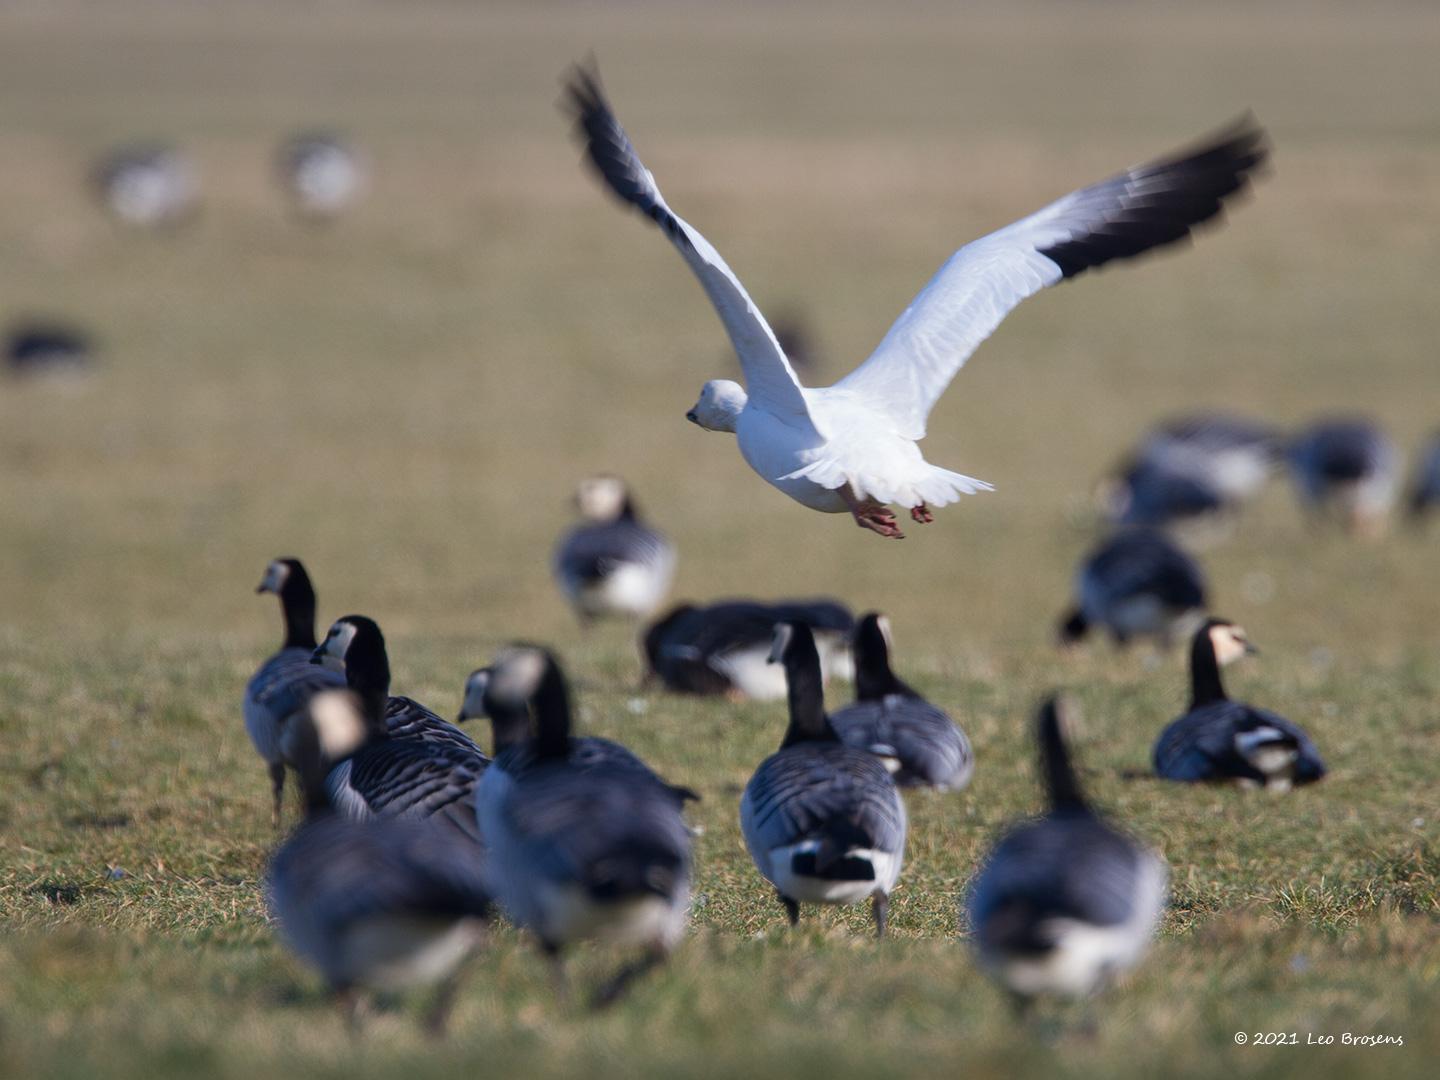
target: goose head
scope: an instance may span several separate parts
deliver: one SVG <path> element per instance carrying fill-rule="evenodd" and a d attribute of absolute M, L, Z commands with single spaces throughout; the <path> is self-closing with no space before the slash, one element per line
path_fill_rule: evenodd
<path fill-rule="evenodd" d="M 1201 629 L 1205 636 L 1218 664 L 1223 667 L 1247 655 L 1255 655 L 1260 651 L 1248 638 L 1243 628 L 1231 621 L 1220 619 L 1209 619 Z"/>
<path fill-rule="evenodd" d="M 743 387 L 731 380 L 711 380 L 704 385 L 697 403 L 685 416 L 688 420 L 709 431 L 734 433 L 741 413 L 744 409 L 749 398 Z"/>
<path fill-rule="evenodd" d="M 538 754 L 543 757 L 564 757 L 568 752 L 571 719 L 568 688 L 558 662 L 548 650 L 534 645 L 516 645 L 503 650 L 479 681 L 472 675 L 472 681 L 483 682 L 480 705 L 484 713 L 491 718 L 497 752 L 535 735 Z"/>
<path fill-rule="evenodd" d="M 596 475 L 581 481 L 577 488 L 574 502 L 584 520 L 600 523 L 609 522 L 628 516 L 633 516 L 633 509 L 627 487 L 624 481 L 618 477 L 610 475 Z"/>

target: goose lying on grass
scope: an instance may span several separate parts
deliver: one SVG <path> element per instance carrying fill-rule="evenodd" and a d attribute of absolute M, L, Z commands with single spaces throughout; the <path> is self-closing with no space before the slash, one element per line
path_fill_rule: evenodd
<path fill-rule="evenodd" d="M 1122 529 L 1085 556 L 1075 580 L 1076 606 L 1061 619 L 1060 642 L 1069 646 L 1082 640 L 1093 626 L 1105 629 L 1117 645 L 1123 647 L 1139 636 L 1154 637 L 1163 648 L 1187 639 L 1204 619 L 1208 588 L 1198 563 L 1161 532 L 1146 528 Z"/>

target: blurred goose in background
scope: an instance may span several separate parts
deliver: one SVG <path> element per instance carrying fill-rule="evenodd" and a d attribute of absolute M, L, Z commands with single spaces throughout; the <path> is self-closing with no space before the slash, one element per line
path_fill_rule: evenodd
<path fill-rule="evenodd" d="M 311 698 L 309 723 L 298 726 L 313 734 L 297 762 L 307 806 L 306 819 L 272 856 L 266 876 L 266 902 L 283 941 L 301 960 L 320 971 L 347 1009 L 352 1025 L 359 1022 L 362 989 L 388 993 L 436 983 L 440 987 L 427 1017 L 427 1028 L 441 1034 L 455 997 L 459 968 L 482 938 L 491 903 L 475 848 L 427 822 L 394 817 L 355 821 L 334 812 L 326 792 L 328 761 L 322 745 L 365 724 L 357 697 L 334 690 Z"/>
<path fill-rule="evenodd" d="M 1376 424 L 1361 418 L 1338 418 L 1317 422 L 1297 436 L 1289 446 L 1289 462 L 1301 501 L 1316 519 L 1336 517 L 1349 531 L 1374 537 L 1384 531 L 1386 518 L 1397 495 L 1401 477 L 1402 462 L 1397 447 Z"/>
<path fill-rule="evenodd" d="M 1409 502 L 1409 511 L 1412 519 L 1422 519 L 1440 506 L 1440 434 L 1435 434 L 1421 453 Z"/>
<path fill-rule="evenodd" d="M 1316 747 L 1302 728 L 1274 713 L 1228 699 L 1220 676 L 1220 667 L 1256 650 L 1240 627 L 1224 619 L 1211 619 L 1194 634 L 1191 656 L 1192 697 L 1189 710 L 1163 730 L 1154 748 L 1154 767 L 1159 777 L 1184 782 L 1225 782 L 1280 791 L 1321 779 L 1327 771 Z"/>
<path fill-rule="evenodd" d="M 490 760 L 467 735 L 409 698 L 389 698 L 390 669 L 384 639 L 377 625 L 365 616 L 351 615 L 338 620 L 313 655 L 315 663 L 342 661 L 347 682 L 360 706 L 347 715 L 358 716 L 364 723 L 323 733 L 325 754 L 333 765 L 326 780 L 330 801 L 341 814 L 359 820 L 392 815 L 440 819 L 478 848 L 481 840 L 475 822 L 474 790 Z"/>
<path fill-rule="evenodd" d="M 303 715 L 315 693 L 346 686 L 344 675 L 312 665 L 311 658 L 316 645 L 315 629 L 316 597 L 309 575 L 299 559 L 279 558 L 270 562 L 256 593 L 272 593 L 279 598 L 285 625 L 285 635 L 281 648 L 261 665 L 248 682 L 242 704 L 246 730 L 256 750 L 269 767 L 273 798 L 272 825 L 278 827 L 281 819 L 286 768 L 288 761 L 282 747 L 282 733 L 291 718 Z"/>
<path fill-rule="evenodd" d="M 594 1003 L 601 1006 L 617 999 L 634 979 L 665 959 L 682 937 L 688 916 L 692 843 L 680 810 L 689 792 L 663 782 L 631 753 L 617 754 L 593 742 L 577 746 L 572 736 L 569 692 L 563 672 L 548 650 L 518 646 L 505 651 L 491 669 L 484 688 L 483 709 L 492 720 L 497 766 L 486 773 L 477 794 L 477 816 L 490 848 L 490 882 L 501 905 L 516 923 L 534 933 L 562 976 L 562 950 L 577 941 L 595 939 L 645 951 L 641 959 L 624 967 L 601 988 Z"/>
<path fill-rule="evenodd" d="M 729 267 L 703 236 L 671 211 L 608 104 L 594 72 L 576 67 L 568 83 L 569 101 L 590 161 L 612 192 L 656 222 L 696 274 L 724 325 L 742 365 L 746 387 L 726 379 L 708 382 L 687 417 L 707 430 L 734 432 L 745 461 L 766 481 L 807 507 L 827 513 L 851 513 L 858 525 L 890 538 L 903 538 L 889 503 L 906 508 L 917 524 L 933 520 L 930 510 L 991 487 L 988 483 L 928 464 L 919 448 L 931 410 L 968 357 L 1023 299 L 1086 270 L 1189 238 L 1195 226 L 1213 218 L 1267 156 L 1264 134 L 1249 117 L 1179 155 L 1137 167 L 1073 194 L 956 252 L 903 313 L 868 360 L 831 388 L 804 388 L 767 322 Z"/>
<path fill-rule="evenodd" d="M 970 781 L 974 766 L 974 756 L 966 736 L 945 712 L 931 704 L 894 674 L 888 661 L 892 637 L 888 618 L 878 613 L 868 613 L 856 625 L 853 641 L 855 670 L 856 702 L 830 715 L 830 723 L 843 743 L 876 755 L 899 786 L 926 786 L 942 790 L 960 790 Z"/>
<path fill-rule="evenodd" d="M 757 870 L 773 885 L 793 927 L 798 922 L 800 901 L 849 905 L 870 898 L 877 936 L 885 935 L 889 897 L 901 872 L 907 824 L 905 807 L 887 769 L 872 753 L 844 744 L 825 713 L 819 659 L 811 629 L 804 623 L 783 623 L 775 629 L 772 657 L 783 665 L 788 680 L 789 724 L 779 750 L 761 763 L 743 791 L 740 812 L 742 833 Z"/>
<path fill-rule="evenodd" d="M 676 555 L 673 543 L 641 521 L 632 495 L 619 477 L 601 475 L 589 478 L 579 485 L 575 501 L 585 522 L 563 535 L 555 550 L 553 564 L 556 581 L 582 622 L 606 616 L 647 617 L 657 609 L 668 593 L 675 569 Z"/>
<path fill-rule="evenodd" d="M 784 622 L 803 622 L 812 630 L 819 652 L 823 679 L 852 677 L 854 668 L 849 646 L 855 620 L 849 610 L 834 600 L 802 600 L 767 603 L 744 600 L 725 600 L 704 607 L 682 603 L 646 629 L 642 642 L 649 677 L 658 677 L 667 688 L 676 692 L 704 695 L 726 695 L 738 700 L 777 700 L 787 695 L 784 669 L 769 662 L 775 627 Z"/>
<path fill-rule="evenodd" d="M 304 132 L 287 139 L 280 148 L 277 160 L 277 172 L 282 185 L 298 211 L 305 216 L 319 220 L 334 218 L 351 207 L 362 196 L 367 180 L 367 169 L 360 155 L 346 139 L 329 132 Z"/>
<path fill-rule="evenodd" d="M 1064 704 L 1053 697 L 1043 704 L 1037 722 L 1041 764 L 1050 806 L 1042 817 L 1011 828 L 985 858 L 971 885 L 966 912 L 980 962 L 1022 1002 L 1043 993 L 1082 997 L 1138 963 L 1149 945 L 1165 906 L 1167 872 L 1162 859 L 1107 823 L 1087 804 L 1070 762 L 1063 729 L 1069 726 Z"/>
<path fill-rule="evenodd" d="M 5 361 L 9 372 L 18 376 L 78 373 L 88 368 L 94 360 L 93 346 L 87 334 L 78 328 L 57 321 L 28 319 L 11 325 L 7 331 L 5 341 Z"/>
<path fill-rule="evenodd" d="M 1062 618 L 1060 629 L 1061 644 L 1073 644 L 1082 640 L 1093 626 L 1107 630 L 1118 646 L 1125 647 L 1136 637 L 1151 636 L 1164 648 L 1187 639 L 1205 618 L 1207 587 L 1199 564 L 1160 532 L 1145 527 L 1121 530 L 1085 556 L 1076 577 L 1077 606 Z"/>
<path fill-rule="evenodd" d="M 191 216 L 197 205 L 199 183 L 195 168 L 190 158 L 177 148 L 162 144 L 135 144 L 109 152 L 94 170 L 93 179 L 97 193 L 106 210 L 117 220 L 127 225 L 145 228 L 156 228 L 178 224 Z"/>

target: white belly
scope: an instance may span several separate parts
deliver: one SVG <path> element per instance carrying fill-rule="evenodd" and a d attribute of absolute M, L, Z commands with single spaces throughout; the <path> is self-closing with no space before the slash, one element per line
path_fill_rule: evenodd
<path fill-rule="evenodd" d="M 449 975 L 481 939 L 484 924 L 475 919 L 430 918 L 394 915 L 376 917 L 356 922 L 345 931 L 337 949 L 337 970 L 332 974 L 340 977 L 338 981 L 359 983 L 374 989 L 394 991 L 433 983 Z"/>
<path fill-rule="evenodd" d="M 742 456 L 754 471 L 769 483 L 802 505 L 825 513 L 845 513 L 848 509 L 838 492 L 804 478 L 784 479 L 787 475 L 811 463 L 823 452 L 825 443 L 814 444 L 810 435 L 785 426 L 767 415 L 748 408 L 741 414 L 736 430 L 737 440 Z"/>
<path fill-rule="evenodd" d="M 614 902 L 598 903 L 579 885 L 541 885 L 537 899 L 539 915 L 537 928 L 545 939 L 558 942 L 597 940 L 621 946 L 673 946 L 683 934 L 688 906 L 688 890 L 683 888 L 674 899 L 646 896 Z"/>
<path fill-rule="evenodd" d="M 857 849 L 849 852 L 848 857 L 867 859 L 875 869 L 875 879 L 862 881 L 837 881 L 795 874 L 792 868 L 794 855 L 818 848 L 818 841 L 806 841 L 801 843 L 776 849 L 769 854 L 767 877 L 783 895 L 799 901 L 843 905 L 858 903 L 878 893 L 888 894 L 893 888 L 900 873 L 902 858 L 901 854 Z"/>

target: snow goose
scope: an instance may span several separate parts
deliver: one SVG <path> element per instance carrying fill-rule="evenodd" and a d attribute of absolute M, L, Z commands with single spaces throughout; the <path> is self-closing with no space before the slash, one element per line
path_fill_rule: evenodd
<path fill-rule="evenodd" d="M 930 411 L 973 351 L 1024 298 L 1083 271 L 1187 238 L 1195 226 L 1214 217 L 1267 156 L 1263 133 L 1248 116 L 1201 145 L 1072 193 L 1028 217 L 958 250 L 900 317 L 868 360 L 830 388 L 803 388 L 770 327 L 726 263 L 700 233 L 671 211 L 604 97 L 596 73 L 576 67 L 568 83 L 568 97 L 590 160 L 612 192 L 654 220 L 686 259 L 722 320 L 743 368 L 746 388 L 730 380 L 709 381 L 686 418 L 709 430 L 736 433 L 742 457 L 762 478 L 808 508 L 831 513 L 850 512 L 860 526 L 892 538 L 903 537 L 888 503 L 906 507 L 917 524 L 932 521 L 931 510 L 991 485 L 927 463 L 919 448 Z"/>
<path fill-rule="evenodd" d="M 127 225 L 144 228 L 157 228 L 181 223 L 194 213 L 198 192 L 198 181 L 195 169 L 189 158 L 176 148 L 162 144 L 136 144 L 110 152 L 95 169 L 92 181 L 107 211 L 117 220 Z"/>
<path fill-rule="evenodd" d="M 1275 713 L 1228 699 L 1219 673 L 1221 666 L 1256 650 L 1240 627 L 1224 619 L 1211 619 L 1194 634 L 1191 656 L 1192 699 L 1188 711 L 1165 728 L 1154 747 L 1154 768 L 1161 778 L 1187 782 L 1225 782 L 1280 791 L 1321 779 L 1327 771 L 1315 745 L 1301 728 Z"/>
<path fill-rule="evenodd" d="M 270 562 L 256 593 L 272 593 L 280 599 L 286 633 L 280 649 L 259 666 L 246 687 L 243 703 L 244 723 L 253 745 L 269 769 L 273 795 L 272 826 L 280 826 L 285 778 L 287 761 L 282 748 L 281 735 L 289 719 L 303 713 L 314 693 L 345 686 L 343 675 L 312 665 L 311 657 L 316 645 L 315 629 L 316 597 L 309 575 L 299 559 L 281 557 Z"/>
<path fill-rule="evenodd" d="M 658 677 L 667 688 L 678 692 L 705 695 L 726 695 L 738 700 L 779 700 L 787 694 L 784 669 L 769 662 L 775 627 L 782 622 L 804 622 L 813 632 L 821 658 L 822 678 L 850 678 L 854 672 L 849 640 L 854 628 L 854 617 L 843 605 L 831 600 L 799 600 L 770 603 L 746 600 L 726 600 L 703 606 L 680 604 L 647 629 L 642 641 L 649 676 Z"/>
<path fill-rule="evenodd" d="M 1073 644 L 1082 639 L 1093 625 L 1105 628 L 1118 646 L 1127 646 L 1135 636 L 1153 636 L 1164 647 L 1187 639 L 1203 620 L 1206 604 L 1206 583 L 1198 563 L 1160 532 L 1146 528 L 1123 529 L 1085 556 L 1076 578 L 1077 606 L 1061 620 L 1060 635 L 1063 644 Z"/>
<path fill-rule="evenodd" d="M 366 183 L 366 167 L 360 155 L 346 139 L 329 132 L 305 132 L 287 139 L 281 147 L 277 159 L 277 171 L 281 184 L 300 213 L 314 220 L 331 219 L 347 210 L 360 198 Z"/>
<path fill-rule="evenodd" d="M 688 916 L 691 861 L 690 836 L 680 812 L 686 793 L 663 782 L 633 756 L 571 739 L 569 692 L 562 670 L 548 650 L 521 646 L 504 652 L 485 679 L 483 710 L 491 719 L 495 735 L 496 767 L 486 772 L 477 793 L 477 817 L 489 847 L 490 881 L 499 903 L 517 924 L 533 932 L 560 974 L 564 948 L 579 940 L 596 939 L 645 950 L 640 961 L 627 965 L 598 992 L 596 1005 L 615 1000 L 634 978 L 663 960 L 681 939 Z"/>
<path fill-rule="evenodd" d="M 1436 434 L 1422 452 L 1410 498 L 1409 511 L 1412 519 L 1420 520 L 1440 505 L 1440 434 Z"/>
<path fill-rule="evenodd" d="M 792 925 L 798 922 L 800 901 L 850 905 L 871 898 L 877 937 L 885 934 L 889 899 L 902 867 L 907 821 L 904 805 L 888 771 L 872 753 L 844 744 L 825 714 L 818 652 L 810 629 L 805 623 L 783 623 L 775 629 L 772 657 L 783 665 L 788 680 L 789 724 L 779 750 L 761 763 L 744 790 L 740 811 L 742 833 L 757 870 L 774 886 Z"/>
<path fill-rule="evenodd" d="M 944 711 L 931 704 L 893 673 L 888 659 L 892 639 L 888 618 L 878 613 L 868 613 L 857 623 L 853 640 L 855 670 L 856 702 L 830 715 L 831 724 L 844 744 L 875 754 L 889 770 L 898 786 L 926 786 L 942 790 L 960 790 L 970 781 L 974 766 L 974 756 L 966 736 Z"/>
<path fill-rule="evenodd" d="M 669 589 L 676 563 L 675 548 L 663 535 L 641 521 L 634 500 L 623 481 L 614 476 L 595 476 L 581 482 L 575 499 L 584 522 L 564 535 L 556 547 L 552 564 L 556 581 L 583 623 L 603 616 L 648 617 L 660 605 Z"/>
<path fill-rule="evenodd" d="M 1336 418 L 1317 422 L 1294 439 L 1289 448 L 1289 463 L 1302 502 L 1315 518 L 1334 517 L 1353 533 L 1374 536 L 1384 531 L 1386 516 L 1395 500 L 1400 482 L 1401 462 L 1397 448 L 1378 426 L 1362 418 Z"/>
<path fill-rule="evenodd" d="M 1167 871 L 1162 859 L 1101 819 L 1084 798 L 1072 768 L 1062 730 L 1063 704 L 1052 698 L 1043 705 L 1037 718 L 1042 770 L 1051 806 L 1041 818 L 1012 827 L 989 853 L 972 882 L 966 908 L 979 961 L 1022 1001 L 1047 993 L 1082 997 L 1137 963 L 1147 949 L 1165 905 Z"/>
<path fill-rule="evenodd" d="M 440 984 L 426 1024 L 435 1034 L 442 1032 L 453 1000 L 460 965 L 482 938 L 491 903 L 476 849 L 430 823 L 394 817 L 356 821 L 335 812 L 325 790 L 328 761 L 316 739 L 297 763 L 308 806 L 304 822 L 272 856 L 266 877 L 266 899 L 282 940 L 300 959 L 319 970 L 348 1010 L 352 1024 L 358 1022 L 361 990 L 393 992 L 424 985 Z M 356 697 L 342 691 L 329 691 L 310 699 L 310 730 L 334 732 L 365 725 Z"/>

